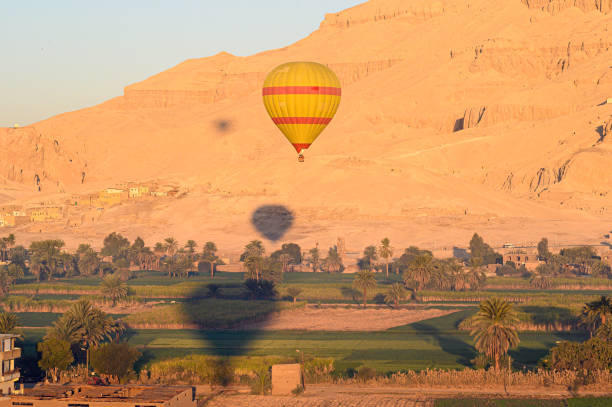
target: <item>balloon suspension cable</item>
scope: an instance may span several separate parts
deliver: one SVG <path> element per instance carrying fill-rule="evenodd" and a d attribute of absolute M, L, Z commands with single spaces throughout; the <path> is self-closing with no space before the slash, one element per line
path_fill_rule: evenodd
<path fill-rule="evenodd" d="M 303 154 L 299 154 L 298 157 L 298 161 L 300 162 L 304 162 L 304 156 Z"/>

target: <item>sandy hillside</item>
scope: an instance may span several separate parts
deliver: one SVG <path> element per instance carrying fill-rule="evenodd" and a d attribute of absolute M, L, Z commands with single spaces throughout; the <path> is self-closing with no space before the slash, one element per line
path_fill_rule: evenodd
<path fill-rule="evenodd" d="M 612 228 L 612 104 L 603 104 L 612 94 L 612 0 L 510 0 L 502 2 L 479 0 L 373 0 L 339 13 L 327 15 L 318 30 L 293 45 L 242 58 L 225 53 L 187 61 L 143 81 L 126 86 L 124 95 L 90 108 L 63 114 L 20 129 L 0 129 L 0 204 L 61 201 L 71 194 L 91 192 L 123 182 L 158 180 L 181 187 L 181 199 L 116 207 L 85 218 L 77 229 L 66 225 L 22 228 L 16 231 L 22 241 L 60 235 L 72 246 L 85 239 L 99 246 L 102 236 L 115 229 L 133 238 L 140 234 L 150 243 L 171 234 L 178 239 L 214 240 L 227 251 L 238 250 L 248 240 L 259 237 L 249 220 L 253 210 L 264 204 L 284 205 L 295 214 L 293 226 L 283 238 L 305 245 L 331 245 L 339 235 L 345 237 L 349 249 L 358 249 L 388 235 L 398 248 L 414 244 L 442 250 L 466 242 L 475 230 L 493 243 L 534 241 L 545 235 L 558 243 L 598 243 Z M 267 72 L 280 63 L 295 60 L 312 60 L 327 64 L 338 74 L 343 86 L 342 102 L 333 122 L 306 154 L 306 163 L 297 163 L 294 151 L 269 119 L 261 102 L 261 84 Z"/>

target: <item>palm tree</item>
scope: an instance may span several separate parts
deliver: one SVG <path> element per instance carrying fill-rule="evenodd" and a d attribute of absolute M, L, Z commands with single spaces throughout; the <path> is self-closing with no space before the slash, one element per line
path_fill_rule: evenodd
<path fill-rule="evenodd" d="M 434 269 L 433 257 L 428 253 L 416 255 L 409 263 L 408 267 L 404 273 L 403 277 L 406 285 L 410 285 L 411 281 L 415 283 L 414 289 L 415 293 L 424 286 L 431 280 Z"/>
<path fill-rule="evenodd" d="M 404 286 L 400 283 L 393 283 L 389 292 L 385 297 L 385 301 L 388 303 L 393 303 L 396 308 L 398 307 L 401 300 L 405 298 L 406 292 Z"/>
<path fill-rule="evenodd" d="M 217 248 L 214 242 L 209 242 L 205 243 L 201 257 L 201 260 L 209 264 L 210 270 L 210 274 L 211 278 L 214 278 L 214 264 L 220 259 L 216 254 Z"/>
<path fill-rule="evenodd" d="M 513 310 L 512 305 L 507 301 L 496 298 L 492 298 L 481 302 L 479 311 L 474 320 L 474 327 L 470 334 L 474 336 L 476 349 L 495 361 L 495 369 L 499 370 L 499 362 L 501 357 L 506 354 L 509 348 L 517 346 L 519 342 L 516 326 L 518 322 L 518 318 Z"/>
<path fill-rule="evenodd" d="M 328 272 L 338 272 L 343 268 L 342 260 L 337 250 L 336 246 L 334 246 L 329 248 L 328 255 L 324 260 L 325 266 Z"/>
<path fill-rule="evenodd" d="M 359 290 L 363 291 L 363 305 L 366 309 L 367 294 L 367 290 L 376 288 L 376 281 L 374 275 L 374 273 L 369 270 L 360 270 L 355 276 L 353 283 L 353 287 Z"/>
<path fill-rule="evenodd" d="M 86 353 L 86 366 L 89 367 L 89 350 L 92 346 L 96 346 L 106 338 L 110 340 L 113 338 L 113 334 L 116 334 L 124 329 L 123 325 L 118 324 L 109 316 L 102 311 L 96 308 L 87 300 L 79 300 L 62 316 L 72 321 L 67 327 L 77 327 L 76 334 Z M 73 332 L 72 336 L 75 336 Z"/>
<path fill-rule="evenodd" d="M 85 249 L 80 253 L 77 265 L 79 270 L 81 274 L 87 276 L 92 275 L 99 269 L 100 265 L 100 261 L 96 252 L 90 247 Z"/>
<path fill-rule="evenodd" d="M 57 273 L 58 267 L 61 263 L 61 258 L 62 254 L 60 250 L 64 245 L 63 240 L 46 240 L 44 241 L 32 242 L 30 246 L 31 260 L 34 263 L 39 267 L 38 274 L 40 278 L 40 271 L 47 273 L 48 279 L 51 280 L 53 275 Z"/>
<path fill-rule="evenodd" d="M 19 321 L 17 315 L 12 313 L 6 312 L 0 312 L 0 334 L 17 334 L 18 332 L 17 325 L 18 327 Z"/>
<path fill-rule="evenodd" d="M 369 246 L 364 249 L 363 255 L 364 254 L 362 265 L 366 267 L 363 268 L 366 269 L 374 270 L 375 260 L 379 259 L 378 258 L 377 251 L 375 246 Z"/>
<path fill-rule="evenodd" d="M 297 287 L 289 287 L 287 290 L 288 295 L 293 298 L 293 302 L 295 303 L 298 295 L 299 295 L 302 291 L 303 290 Z"/>
<path fill-rule="evenodd" d="M 101 294 L 109 298 L 113 301 L 113 306 L 115 306 L 117 302 L 126 298 L 128 294 L 128 289 L 127 284 L 123 281 L 116 275 L 108 275 L 102 280 L 101 285 Z"/>
<path fill-rule="evenodd" d="M 164 240 L 165 244 L 164 245 L 164 249 L 167 255 L 172 256 L 177 252 L 178 248 L 178 243 L 174 238 L 170 237 Z"/>
<path fill-rule="evenodd" d="M 385 262 L 386 270 L 386 277 L 388 280 L 389 270 L 389 260 L 393 255 L 393 249 L 390 245 L 390 241 L 389 239 L 385 237 L 386 238 L 382 239 L 381 244 L 378 249 L 378 253 L 379 257 L 383 258 Z"/>
<path fill-rule="evenodd" d="M 612 303 L 609 297 L 602 295 L 600 299 L 586 304 L 583 309 L 582 319 L 585 321 L 590 321 L 592 326 L 593 330 L 596 330 L 598 326 L 606 325 L 607 318 L 612 312 Z"/>

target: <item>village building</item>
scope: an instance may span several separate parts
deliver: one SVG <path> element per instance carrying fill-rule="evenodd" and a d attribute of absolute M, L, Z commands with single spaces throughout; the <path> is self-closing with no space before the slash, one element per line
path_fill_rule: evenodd
<path fill-rule="evenodd" d="M 136 385 L 132 386 L 126 385 L 122 386 L 118 385 L 105 386 L 97 385 L 42 385 L 27 390 L 22 394 L 10 396 L 10 402 L 3 404 L 7 406 L 34 407 L 196 407 L 195 392 L 193 387 L 183 386 L 152 386 Z"/>
<path fill-rule="evenodd" d="M 128 190 L 128 194 L 129 198 L 134 199 L 142 198 L 150 195 L 150 190 L 148 186 L 142 185 L 131 185 Z"/>
<path fill-rule="evenodd" d="M 524 265 L 526 269 L 532 271 L 536 269 L 541 262 L 538 257 L 537 248 L 533 247 L 514 247 L 509 244 L 507 248 L 505 244 L 502 250 L 502 264 L 505 264 L 509 262 L 513 262 L 517 268 Z"/>
<path fill-rule="evenodd" d="M 604 245 L 600 246 L 597 246 L 595 250 L 598 257 L 599 256 L 601 260 L 601 261 L 607 264 L 612 266 L 612 246 Z"/>
<path fill-rule="evenodd" d="M 3 395 L 14 394 L 15 392 L 15 383 L 20 377 L 20 372 L 15 366 L 15 360 L 21 356 L 21 348 L 15 347 L 15 340 L 19 336 L 12 334 L 0 334 L 0 359 L 1 365 L 0 386 L 0 390 Z"/>
<path fill-rule="evenodd" d="M 29 208 L 27 211 L 30 221 L 35 222 L 45 222 L 51 220 L 55 220 L 63 218 L 63 208 L 59 206 L 44 206 L 42 207 L 37 207 Z"/>
<path fill-rule="evenodd" d="M 107 188 L 99 193 L 98 199 L 98 203 L 104 206 L 110 206 L 117 205 L 129 198 L 129 192 L 123 189 L 113 188 Z"/>

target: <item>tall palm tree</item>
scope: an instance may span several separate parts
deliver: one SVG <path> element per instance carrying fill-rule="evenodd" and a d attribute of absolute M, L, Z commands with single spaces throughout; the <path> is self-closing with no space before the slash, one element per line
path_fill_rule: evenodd
<path fill-rule="evenodd" d="M 389 239 L 385 237 L 385 238 L 381 240 L 381 244 L 378 248 L 378 255 L 379 257 L 384 259 L 385 265 L 386 277 L 388 280 L 389 272 L 389 259 L 392 258 L 393 254 L 393 249 L 390 245 L 390 241 Z"/>
<path fill-rule="evenodd" d="M 605 296 L 601 296 L 601 299 L 585 304 L 583 311 L 583 320 L 589 320 L 594 331 L 599 326 L 606 325 L 607 318 L 612 312 L 612 303 L 610 297 Z"/>
<path fill-rule="evenodd" d="M 40 267 L 40 271 L 45 271 L 50 281 L 56 272 L 57 273 L 62 258 L 61 248 L 64 247 L 64 241 L 60 240 L 46 240 L 42 241 L 32 242 L 30 246 L 31 261 L 35 263 Z"/>
<path fill-rule="evenodd" d="M 113 303 L 113 306 L 115 306 L 117 302 L 122 300 L 126 298 L 128 294 L 128 288 L 126 283 L 122 281 L 120 277 L 116 275 L 108 275 L 101 281 L 101 294 L 111 299 Z"/>
<path fill-rule="evenodd" d="M 365 309 L 366 307 L 367 295 L 367 291 L 376 287 L 376 281 L 374 275 L 374 273 L 369 270 L 362 270 L 355 274 L 355 278 L 353 282 L 353 287 L 359 290 L 363 291 L 363 305 Z"/>
<path fill-rule="evenodd" d="M 378 258 L 376 247 L 371 245 L 372 246 L 368 246 L 364 249 L 363 256 L 364 254 L 363 260 L 365 264 L 364 265 L 364 269 L 367 269 L 374 270 L 375 262 Z"/>
<path fill-rule="evenodd" d="M 474 318 L 474 327 L 470 334 L 474 336 L 476 349 L 495 361 L 495 369 L 499 370 L 499 362 L 501 357 L 506 354 L 509 348 L 517 346 L 519 342 L 516 326 L 518 322 L 518 318 L 513 310 L 512 305 L 507 301 L 496 298 L 492 298 L 481 302 L 479 312 Z"/>
<path fill-rule="evenodd" d="M 17 315 L 12 313 L 6 312 L 0 312 L 0 334 L 17 334 L 18 332 L 17 325 L 18 327 L 19 321 Z"/>
<path fill-rule="evenodd" d="M 205 243 L 201 257 L 202 261 L 208 263 L 210 268 L 210 274 L 211 278 L 214 278 L 214 264 L 220 259 L 216 254 L 217 248 L 215 243 L 210 241 Z"/>
<path fill-rule="evenodd" d="M 72 320 L 72 326 L 78 327 L 76 333 L 80 337 L 78 341 L 86 351 L 86 366 L 89 367 L 89 351 L 92 346 L 96 346 L 106 338 L 110 340 L 113 338 L 113 334 L 116 334 L 124 328 L 115 322 L 112 318 L 102 311 L 96 308 L 87 300 L 80 300 L 71 307 L 64 315 L 68 320 Z"/>
<path fill-rule="evenodd" d="M 409 261 L 408 267 L 404 272 L 403 278 L 407 286 L 411 283 L 414 282 L 414 289 L 415 293 L 422 288 L 431 280 L 434 269 L 434 265 L 433 256 L 428 253 L 424 253 L 416 256 Z"/>
<path fill-rule="evenodd" d="M 178 243 L 174 238 L 170 237 L 164 240 L 165 244 L 164 243 L 164 248 L 167 255 L 172 256 L 177 252 L 178 248 Z"/>

